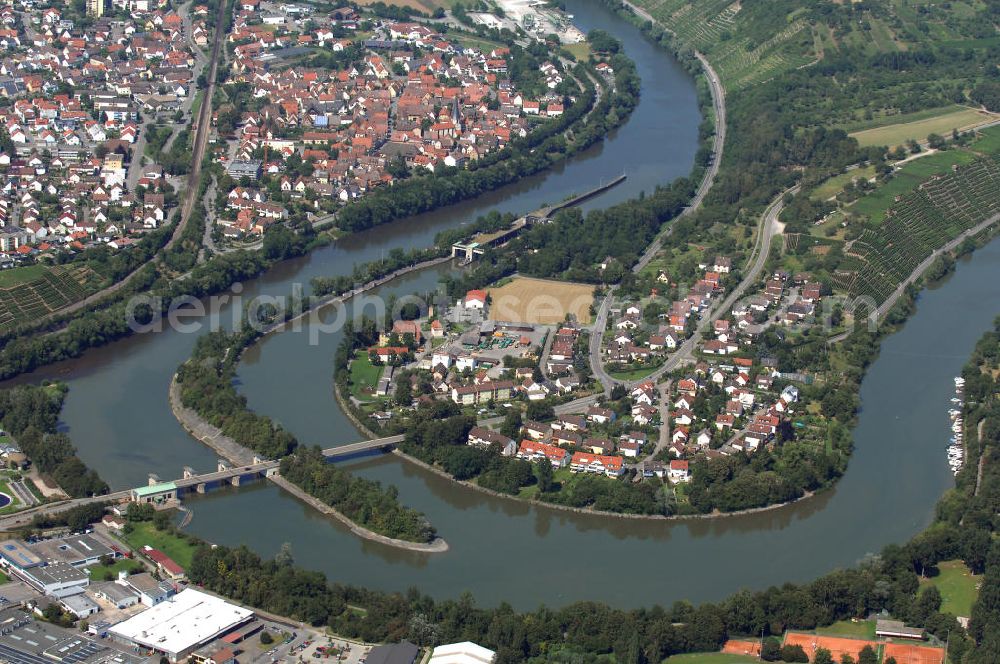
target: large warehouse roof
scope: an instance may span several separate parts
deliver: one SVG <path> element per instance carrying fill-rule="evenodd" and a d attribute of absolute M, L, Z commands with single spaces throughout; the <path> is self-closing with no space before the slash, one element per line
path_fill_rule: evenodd
<path fill-rule="evenodd" d="M 253 615 L 252 611 L 236 606 L 214 596 L 189 588 L 178 594 L 123 622 L 113 626 L 109 631 L 114 635 L 144 646 L 168 653 L 183 653 L 208 641 L 250 619 Z"/>

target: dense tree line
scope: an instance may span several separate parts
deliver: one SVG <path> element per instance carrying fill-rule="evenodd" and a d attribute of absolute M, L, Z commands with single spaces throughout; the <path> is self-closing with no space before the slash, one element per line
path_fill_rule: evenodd
<path fill-rule="evenodd" d="M 245 324 L 234 332 L 216 331 L 199 338 L 190 359 L 178 368 L 177 379 L 180 384 L 182 403 L 216 426 L 237 442 L 267 457 L 281 459 L 281 474 L 309 494 L 330 505 L 349 519 L 377 533 L 390 537 L 418 542 L 429 542 L 435 537 L 435 531 L 421 514 L 400 504 L 396 487 L 383 488 L 379 483 L 357 477 L 326 463 L 320 449 L 299 446 L 295 437 L 268 417 L 249 410 L 245 397 L 237 392 L 234 383 L 236 366 L 243 350 L 260 337 L 260 330 Z M 349 324 L 344 337 L 353 338 L 353 326 Z M 367 332 L 377 338 L 377 332 Z"/>
<path fill-rule="evenodd" d="M 82 497 L 106 493 L 109 487 L 94 470 L 90 469 L 77 457 L 75 448 L 67 435 L 57 431 L 58 418 L 66 391 L 65 386 L 21 386 L 0 391 L 0 422 L 5 430 L 11 434 L 22 451 L 28 456 L 39 471 L 52 477 L 64 491 L 73 497 Z"/>
<path fill-rule="evenodd" d="M 184 406 L 195 410 L 200 416 L 221 429 L 224 434 L 231 437 L 237 442 L 269 458 L 280 458 L 292 452 L 298 446 L 295 437 L 267 416 L 256 414 L 248 408 L 246 398 L 238 393 L 234 385 L 237 360 L 244 349 L 259 337 L 259 332 L 246 323 L 242 328 L 232 334 L 219 330 L 198 338 L 190 360 L 178 367 L 177 380 L 181 388 L 181 399 Z"/>
<path fill-rule="evenodd" d="M 379 482 L 352 475 L 327 462 L 319 447 L 306 448 L 300 447 L 295 454 L 282 459 L 280 469 L 281 475 L 321 501 L 331 506 L 352 521 L 379 534 L 398 539 L 423 543 L 432 541 L 437 533 L 421 513 L 400 504 L 396 487 L 383 488 Z"/>

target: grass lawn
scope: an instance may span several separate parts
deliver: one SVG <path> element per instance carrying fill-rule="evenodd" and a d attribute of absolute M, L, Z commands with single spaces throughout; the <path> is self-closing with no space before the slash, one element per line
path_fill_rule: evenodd
<path fill-rule="evenodd" d="M 931 132 L 947 137 L 953 129 L 967 129 L 990 121 L 996 117 L 973 109 L 959 106 L 940 108 L 941 113 L 930 117 L 913 120 L 900 116 L 895 123 L 863 130 L 850 134 L 856 138 L 861 146 L 884 145 L 891 147 L 905 143 L 908 139 L 924 140 Z"/>
<path fill-rule="evenodd" d="M 0 491 L 11 498 L 11 503 L 0 510 L 0 514 L 6 514 L 14 512 L 24 507 L 10 487 L 6 478 L 0 480 Z"/>
<path fill-rule="evenodd" d="M 933 585 L 937 587 L 942 597 L 942 611 L 958 616 L 970 617 L 973 605 L 978 595 L 977 585 L 982 577 L 972 574 L 962 561 L 946 561 L 938 565 L 939 574 L 934 577 L 921 580 L 921 584 L 927 586 Z"/>
<path fill-rule="evenodd" d="M 374 366 L 367 352 L 362 351 L 355 354 L 355 358 L 351 363 L 350 369 L 351 391 L 352 395 L 359 399 L 366 400 L 372 399 L 374 391 L 382 374 L 383 366 Z M 364 392 L 365 388 L 370 388 L 371 392 Z"/>
<path fill-rule="evenodd" d="M 841 636 L 858 638 L 875 639 L 875 621 L 861 621 L 855 622 L 848 620 L 836 622 L 826 627 L 822 627 L 815 630 L 817 634 L 829 636 Z"/>
<path fill-rule="evenodd" d="M 0 270 L 0 288 L 6 288 L 16 286 L 39 278 L 43 275 L 47 268 L 42 265 L 32 265 L 28 266 Z"/>
<path fill-rule="evenodd" d="M 619 380 L 625 380 L 629 381 L 641 379 L 647 376 L 658 368 L 660 365 L 653 365 L 651 366 L 645 366 L 638 369 L 622 371 L 608 371 L 609 375 Z"/>
<path fill-rule="evenodd" d="M 836 195 L 843 190 L 844 186 L 856 179 L 861 178 L 867 180 L 875 176 L 875 170 L 874 166 L 867 166 L 867 167 L 856 169 L 836 175 L 819 184 L 810 194 L 810 198 L 820 200 L 826 200 Z"/>
<path fill-rule="evenodd" d="M 989 154 L 997 153 L 1000 149 L 1000 126 L 985 128 L 980 132 L 980 136 L 976 141 L 972 143 L 971 148 L 977 151 Z"/>
<path fill-rule="evenodd" d="M 6 574 L 1 571 L 0 572 L 0 584 L 5 584 L 10 582 L 12 580 Z"/>
<path fill-rule="evenodd" d="M 718 652 L 710 652 L 708 653 L 690 653 L 671 656 L 664 661 L 664 664 L 739 664 L 760 663 L 759 659 L 753 656 L 741 655 Z"/>
<path fill-rule="evenodd" d="M 119 559 L 109 566 L 105 566 L 100 564 L 94 565 L 87 568 L 89 574 L 92 582 L 117 579 L 119 571 L 129 571 L 136 569 L 142 571 L 146 568 L 140 562 L 129 559 Z"/>
<path fill-rule="evenodd" d="M 589 45 L 586 41 L 577 43 L 564 45 L 563 48 L 571 53 L 581 62 L 586 62 L 589 58 L 591 54 L 591 50 Z"/>
<path fill-rule="evenodd" d="M 131 533 L 125 536 L 125 540 L 134 550 L 141 550 L 143 546 L 147 545 L 164 552 L 176 562 L 186 569 L 190 567 L 196 547 L 192 544 L 178 536 L 171 533 L 157 530 L 151 522 L 138 522 L 133 524 L 134 528 Z"/>

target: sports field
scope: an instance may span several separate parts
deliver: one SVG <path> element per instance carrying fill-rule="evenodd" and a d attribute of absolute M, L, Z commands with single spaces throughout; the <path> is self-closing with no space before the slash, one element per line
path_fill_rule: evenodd
<path fill-rule="evenodd" d="M 760 654 L 761 646 L 760 640 L 756 639 L 751 640 L 729 639 L 723 646 L 722 652 L 725 653 L 738 655 L 757 656 Z"/>
<path fill-rule="evenodd" d="M 690 653 L 672 656 L 665 660 L 664 664 L 759 664 L 760 660 L 755 656 L 739 655 L 721 652 L 710 652 L 706 653 Z"/>
<path fill-rule="evenodd" d="M 856 662 L 859 653 L 865 646 L 870 645 L 877 653 L 880 645 L 878 642 L 862 639 L 856 639 L 803 633 L 789 632 L 785 635 L 784 645 L 800 645 L 812 662 L 817 648 L 823 648 L 830 651 L 834 662 L 840 662 L 844 654 L 849 654 Z"/>
<path fill-rule="evenodd" d="M 997 115 L 969 108 L 957 106 L 952 110 L 933 117 L 882 126 L 851 133 L 852 137 L 856 138 L 861 146 L 884 145 L 891 147 L 903 144 L 911 138 L 922 142 L 930 134 L 935 133 L 948 138 L 953 129 L 964 130 L 1000 119 Z"/>
<path fill-rule="evenodd" d="M 897 664 L 944 664 L 944 649 L 919 645 L 913 645 L 906 643 L 885 643 L 883 661 L 891 657 L 895 658 Z"/>
<path fill-rule="evenodd" d="M 490 320 L 544 324 L 556 324 L 565 320 L 567 314 L 572 314 L 576 321 L 585 324 L 591 323 L 590 307 L 593 302 L 593 285 L 554 281 L 522 277 L 517 277 L 501 287 L 488 289 L 491 300 L 489 315 Z"/>

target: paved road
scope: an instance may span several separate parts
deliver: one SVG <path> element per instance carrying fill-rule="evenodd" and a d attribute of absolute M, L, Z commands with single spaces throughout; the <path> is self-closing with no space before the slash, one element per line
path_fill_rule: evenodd
<path fill-rule="evenodd" d="M 681 365 L 693 360 L 695 349 L 713 322 L 730 310 L 733 306 L 757 280 L 766 264 L 771 243 L 774 237 L 782 232 L 783 226 L 777 219 L 784 206 L 784 196 L 798 192 L 798 185 L 780 193 L 771 203 L 762 215 L 760 228 L 748 268 L 741 281 L 732 292 L 700 319 L 694 334 L 682 343 L 663 365 L 647 376 L 637 381 L 622 381 L 608 376 L 601 365 L 599 335 L 596 350 L 593 333 L 591 341 L 591 361 L 596 376 L 599 370 L 606 378 L 605 387 L 607 394 L 615 384 L 632 385 L 636 383 L 652 380 L 657 381 L 663 376 Z M 607 308 L 602 304 L 602 310 Z"/>
<path fill-rule="evenodd" d="M 707 80 L 710 86 L 715 116 L 715 128 L 713 144 L 713 158 L 701 181 L 689 206 L 682 211 L 678 218 L 688 215 L 699 209 L 717 177 L 723 155 L 726 136 L 726 115 L 725 94 L 719 77 L 706 58 L 700 52 L 694 52 L 705 70 Z M 611 286 L 597 311 L 590 338 L 590 362 L 593 374 L 604 386 L 605 394 L 609 395 L 613 386 L 621 381 L 611 377 L 604 368 L 601 356 L 601 341 L 608 322 L 609 312 L 616 286 Z M 672 222 L 650 245 L 633 267 L 633 272 L 637 273 L 646 267 L 662 246 L 662 239 L 672 231 L 674 226 Z M 655 20 L 647 13 L 627 2 L 625 4 L 642 17 L 651 21 Z"/>

